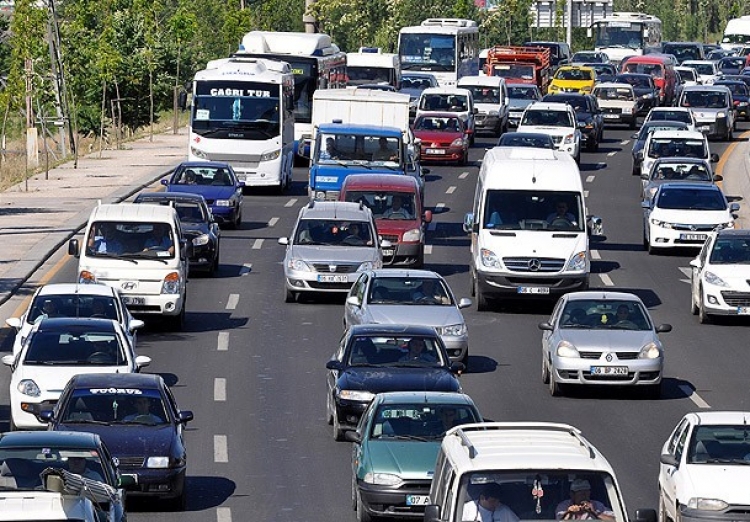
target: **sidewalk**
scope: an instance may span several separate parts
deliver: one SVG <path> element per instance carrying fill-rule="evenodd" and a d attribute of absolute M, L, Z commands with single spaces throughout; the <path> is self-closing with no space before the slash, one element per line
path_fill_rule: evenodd
<path fill-rule="evenodd" d="M 6 302 L 21 285 L 60 247 L 84 227 L 91 211 L 100 199 L 103 204 L 121 202 L 152 184 L 186 158 L 187 144 L 187 131 L 184 127 L 175 135 L 171 131 L 153 136 L 153 142 L 147 137 L 123 144 L 119 150 L 103 150 L 100 159 L 98 150 L 78 159 L 78 168 L 74 169 L 71 161 L 49 171 L 49 180 L 43 172 L 29 179 L 26 192 L 24 182 L 0 193 L 0 240 L 2 244 L 0 251 L 0 305 Z"/>

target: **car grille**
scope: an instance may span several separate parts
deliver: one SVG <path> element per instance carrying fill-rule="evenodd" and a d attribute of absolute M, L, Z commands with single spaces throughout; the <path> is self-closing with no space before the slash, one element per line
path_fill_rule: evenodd
<path fill-rule="evenodd" d="M 348 290 L 352 287 L 352 283 L 347 282 L 345 283 L 334 283 L 311 281 L 307 281 L 308 285 L 313 289 L 320 290 Z"/>
<path fill-rule="evenodd" d="M 620 375 L 606 374 L 602 375 L 598 374 L 593 376 L 590 371 L 582 371 L 581 373 L 583 378 L 588 381 L 628 381 L 632 380 L 635 376 L 635 372 L 630 372 L 626 375 Z"/>
<path fill-rule="evenodd" d="M 721 293 L 722 297 L 726 303 L 730 306 L 750 306 L 750 293 L 739 292 L 729 291 L 722 291 Z M 750 284 L 750 281 L 747 282 Z"/>
<path fill-rule="evenodd" d="M 718 225 L 714 224 L 673 224 L 673 229 L 677 230 L 694 231 L 711 231 Z"/>
<path fill-rule="evenodd" d="M 502 261 L 508 269 L 515 272 L 558 272 L 562 270 L 565 263 L 565 259 L 551 258 L 512 257 L 505 257 Z M 532 266 L 537 267 L 537 269 L 533 269 Z"/>
<path fill-rule="evenodd" d="M 602 108 L 602 113 L 605 114 L 613 114 L 620 115 L 622 112 L 620 108 L 610 107 L 606 108 Z"/>
<path fill-rule="evenodd" d="M 216 199 L 206 199 L 206 202 L 208 206 L 210 206 L 214 204 L 215 200 Z"/>
<path fill-rule="evenodd" d="M 313 267 L 316 272 L 327 273 L 355 273 L 360 264 L 354 265 L 340 264 L 334 263 L 313 263 Z"/>
<path fill-rule="evenodd" d="M 143 467 L 145 461 L 145 457 L 118 457 L 119 465 L 119 469 L 139 469 Z"/>
<path fill-rule="evenodd" d="M 385 234 L 381 234 L 382 239 L 388 241 L 392 243 L 397 243 L 399 240 L 399 236 L 397 235 Z"/>
<path fill-rule="evenodd" d="M 599 360 L 603 352 L 593 351 L 579 351 L 579 357 L 586 359 L 594 359 Z M 630 360 L 637 359 L 639 353 L 635 352 L 614 352 L 616 355 L 618 360 Z"/>

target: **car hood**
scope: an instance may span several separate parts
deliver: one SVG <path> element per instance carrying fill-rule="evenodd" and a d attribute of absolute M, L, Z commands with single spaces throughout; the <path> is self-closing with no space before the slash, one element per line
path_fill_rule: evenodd
<path fill-rule="evenodd" d="M 430 480 L 434 473 L 435 464 L 441 441 L 410 441 L 385 439 L 370 440 L 367 445 L 367 471 L 375 473 L 386 473 L 399 475 L 402 479 L 421 480 Z"/>
<path fill-rule="evenodd" d="M 390 391 L 435 391 L 456 392 L 461 390 L 460 384 L 457 377 L 445 368 L 416 367 L 391 367 L 355 367 L 349 368 L 342 372 L 338 379 L 337 384 L 340 389 L 369 391 L 373 393 L 378 393 Z"/>
<path fill-rule="evenodd" d="M 685 210 L 665 209 L 657 208 L 651 214 L 652 218 L 671 223 L 692 224 L 718 224 L 733 221 L 728 210 Z"/>
<path fill-rule="evenodd" d="M 19 382 L 23 379 L 30 379 L 34 380 L 41 390 L 43 394 L 47 393 L 53 395 L 60 394 L 71 377 L 78 374 L 111 373 L 131 373 L 131 368 L 127 365 L 113 366 L 103 366 L 98 365 L 94 366 L 19 366 L 14 374 L 13 379 L 15 382 Z"/>
<path fill-rule="evenodd" d="M 559 258 L 563 252 L 566 257 L 565 262 L 569 262 L 569 257 L 575 253 L 587 250 L 587 235 L 583 232 L 577 232 L 542 230 L 501 230 L 501 232 L 513 232 L 509 235 L 492 235 L 488 229 L 481 229 L 479 243 L 485 246 L 497 254 L 505 251 L 512 245 L 514 257 Z M 554 236 L 554 240 L 550 239 Z"/>
<path fill-rule="evenodd" d="M 167 185 L 167 192 L 179 192 L 197 194 L 203 195 L 206 200 L 229 199 L 237 190 L 235 186 L 186 185 L 180 184 L 182 185 Z"/>
<path fill-rule="evenodd" d="M 301 259 L 307 262 L 324 262 L 334 264 L 359 263 L 367 261 L 371 261 L 377 258 L 375 247 L 349 246 L 302 245 L 293 245 L 290 249 L 290 257 Z"/>
<path fill-rule="evenodd" d="M 422 146 L 428 146 L 433 142 L 451 142 L 464 136 L 462 132 L 427 131 L 423 130 L 419 130 L 414 132 L 416 137 L 422 140 Z"/>
<path fill-rule="evenodd" d="M 524 125 L 520 125 L 517 132 L 544 133 L 553 136 L 566 136 L 575 132 L 575 128 L 570 127 L 542 126 Z"/>
<path fill-rule="evenodd" d="M 406 231 L 421 227 L 421 220 L 417 219 L 390 219 L 378 218 L 376 223 L 379 234 L 392 235 L 398 234 L 400 236 Z"/>
<path fill-rule="evenodd" d="M 580 329 L 560 329 L 562 339 L 571 343 L 580 351 L 587 351 L 592 349 L 606 351 L 638 351 L 647 344 L 655 340 L 655 335 L 652 330 L 643 331 L 625 330 L 602 330 Z"/>
<path fill-rule="evenodd" d="M 509 109 L 517 111 L 521 110 L 522 111 L 529 105 L 537 100 L 523 99 L 509 99 Z"/>
<path fill-rule="evenodd" d="M 586 123 L 590 122 L 593 118 L 593 114 L 589 112 L 585 111 L 578 111 L 577 113 L 576 111 L 576 116 L 579 122 L 586 122 Z"/>
<path fill-rule="evenodd" d="M 444 326 L 462 323 L 465 322 L 459 310 L 452 306 L 438 305 L 375 305 L 369 304 L 368 309 L 372 322 L 378 324 L 402 324 L 406 322 L 410 324 L 429 326 Z"/>
<path fill-rule="evenodd" d="M 175 435 L 174 427 L 172 425 L 150 426 L 131 424 L 126 425 L 120 424 L 107 426 L 91 424 L 81 424 L 77 423 L 71 424 L 59 423 L 56 428 L 56 432 L 62 430 L 66 431 L 89 432 L 98 434 L 114 457 L 151 456 L 167 456 L 171 454 L 171 448 Z"/>
<path fill-rule="evenodd" d="M 747 289 L 750 281 L 750 265 L 746 264 L 711 264 L 705 268 L 719 277 L 735 289 L 739 288 L 743 288 Z"/>
<path fill-rule="evenodd" d="M 737 485 L 746 483 L 750 478 L 750 466 L 744 465 L 702 464 L 686 464 L 683 476 L 686 485 L 691 491 L 685 492 L 689 497 L 697 496 L 708 498 L 720 499 L 730 504 L 747 505 L 747 491 L 740 487 L 727 487 L 728 484 Z"/>
<path fill-rule="evenodd" d="M 632 107 L 637 104 L 636 100 L 600 100 L 599 104 L 601 108 L 621 108 L 626 107 L 624 108 Z"/>

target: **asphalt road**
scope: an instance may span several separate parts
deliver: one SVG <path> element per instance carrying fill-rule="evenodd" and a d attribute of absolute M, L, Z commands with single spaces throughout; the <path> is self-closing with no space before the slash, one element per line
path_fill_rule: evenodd
<path fill-rule="evenodd" d="M 344 298 L 328 297 L 285 305 L 281 262 L 285 251 L 275 240 L 290 233 L 299 208 L 306 202 L 306 171 L 297 168 L 292 193 L 282 196 L 267 193 L 245 196 L 243 228 L 223 231 L 221 269 L 218 277 L 192 278 L 189 283 L 187 329 L 176 333 L 149 328 L 139 335 L 139 352 L 154 359 L 148 371 L 162 374 L 172 386 L 181 408 L 194 411 L 196 420 L 187 427 L 189 508 L 185 514 L 159 511 L 156 504 L 132 503 L 130 520 L 213 520 L 306 521 L 355 520 L 350 501 L 350 443 L 335 443 L 325 419 L 325 365 L 340 337 Z M 650 257 L 641 247 L 642 229 L 638 178 L 630 175 L 630 130 L 608 127 L 600 152 L 582 154 L 581 175 L 589 192 L 588 211 L 603 217 L 606 239 L 592 243 L 592 287 L 633 291 L 642 297 L 657 323 L 671 323 L 675 330 L 662 336 L 666 349 L 664 397 L 657 401 L 646 400 L 626 390 L 586 390 L 561 398 L 551 398 L 541 380 L 541 334 L 536 325 L 548 316 L 552 304 L 509 304 L 478 314 L 475 306 L 464 311 L 470 334 L 469 371 L 461 378 L 465 391 L 472 396 L 484 417 L 491 420 L 535 420 L 565 422 L 578 427 L 608 458 L 616 470 L 630 514 L 640 507 L 656 507 L 659 448 L 683 413 L 705 406 L 717 409 L 748 409 L 746 321 L 726 320 L 717 325 L 701 325 L 689 312 L 688 262 L 696 253 L 689 251 Z M 428 237 L 427 267 L 445 275 L 457 297 L 469 297 L 468 240 L 460 229 L 464 213 L 469 210 L 478 169 L 475 163 L 467 167 L 430 166 L 425 193 L 428 205 L 437 209 Z M 76 265 L 60 251 L 35 281 L 74 281 Z M 0 430 L 7 428 L 9 370 L 0 368 Z M 479 137 L 470 157 L 476 161 L 495 140 Z M 26 289 L 0 309 L 7 318 L 21 302 Z M 712 152 L 723 153 L 726 143 L 712 142 Z M 9 352 L 11 338 L 1 348 Z"/>

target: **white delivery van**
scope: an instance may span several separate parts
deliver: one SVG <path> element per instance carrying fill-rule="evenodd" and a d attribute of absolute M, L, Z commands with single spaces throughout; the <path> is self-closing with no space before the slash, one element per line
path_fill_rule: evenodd
<path fill-rule="evenodd" d="M 497 76 L 465 76 L 458 80 L 458 87 L 471 91 L 477 112 L 475 119 L 475 132 L 489 132 L 498 137 L 508 130 L 509 98 L 505 79 Z"/>
<path fill-rule="evenodd" d="M 69 242 L 69 253 L 79 258 L 78 283 L 100 282 L 115 287 L 121 292 L 124 302 L 133 314 L 159 315 L 169 320 L 174 328 L 181 329 L 184 324 L 189 247 L 183 238 L 176 210 L 172 206 L 124 204 L 101 204 L 93 209 L 86 227 L 83 244 L 79 245 L 77 238 Z"/>
<path fill-rule="evenodd" d="M 489 297 L 547 297 L 588 288 L 590 267 L 588 232 L 601 234 L 601 218 L 588 218 L 580 172 L 573 158 L 568 154 L 554 150 L 518 147 L 496 147 L 487 151 L 479 173 L 472 211 L 465 216 L 464 229 L 471 237 L 471 258 L 470 269 L 478 310 L 487 310 Z"/>
<path fill-rule="evenodd" d="M 371 84 L 381 84 L 390 85 L 396 89 L 400 89 L 401 79 L 401 66 L 398 54 L 388 53 L 383 53 L 381 48 L 361 47 L 357 53 L 347 53 L 346 57 L 347 85 L 352 86 Z"/>

